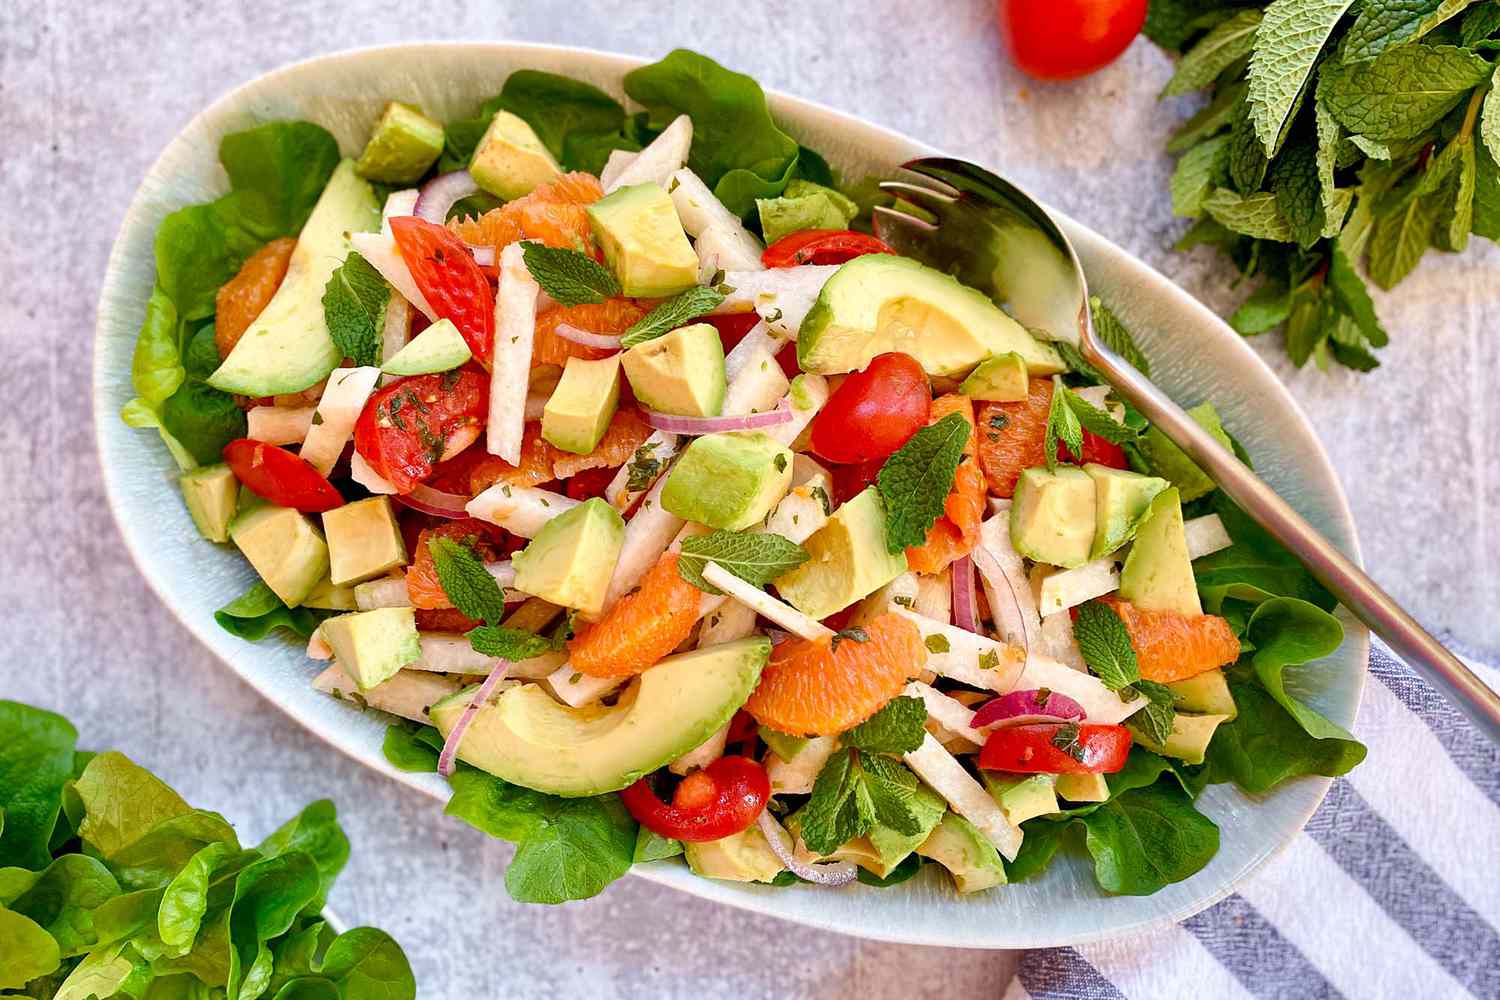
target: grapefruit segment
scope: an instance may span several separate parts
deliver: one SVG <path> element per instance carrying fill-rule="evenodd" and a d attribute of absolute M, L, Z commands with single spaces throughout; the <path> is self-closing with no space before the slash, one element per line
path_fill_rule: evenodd
<path fill-rule="evenodd" d="M 220 287 L 215 299 L 215 341 L 221 359 L 227 358 L 230 352 L 243 334 L 260 314 L 279 288 L 286 274 L 297 240 L 291 236 L 270 241 L 254 253 L 231 280 Z"/>
<path fill-rule="evenodd" d="M 449 609 L 454 608 L 438 578 L 429 543 L 432 538 L 446 538 L 461 542 L 469 539 L 476 553 L 484 561 L 492 561 L 500 557 L 489 537 L 495 530 L 493 526 L 473 518 L 463 518 L 444 522 L 432 528 L 424 528 L 419 532 L 410 564 L 406 571 L 406 582 L 408 597 L 415 608 L 423 610 Z"/>
<path fill-rule="evenodd" d="M 1045 432 L 1053 388 L 1050 378 L 1032 378 L 1029 382 L 1029 394 L 1027 400 L 1016 402 L 987 402 L 980 407 L 977 415 L 978 457 L 991 494 L 1003 498 L 1012 498 L 1019 475 L 1026 469 L 1046 464 L 1044 449 Z"/>

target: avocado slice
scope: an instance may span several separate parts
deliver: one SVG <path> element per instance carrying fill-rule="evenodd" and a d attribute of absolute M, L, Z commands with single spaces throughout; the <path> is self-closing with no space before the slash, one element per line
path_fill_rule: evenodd
<path fill-rule="evenodd" d="M 350 251 L 348 233 L 378 230 L 381 210 L 370 184 L 355 173 L 353 161 L 345 159 L 336 168 L 299 235 L 284 279 L 275 294 L 208 381 L 214 388 L 255 398 L 300 392 L 324 379 L 341 361 L 344 353 L 334 345 L 326 326 L 323 298 L 330 278 Z"/>
<path fill-rule="evenodd" d="M 758 728 L 758 736 L 781 761 L 792 762 L 810 742 L 809 738 L 791 735 L 779 732 L 761 724 Z"/>
<path fill-rule="evenodd" d="M 583 455 L 593 451 L 606 432 L 617 409 L 620 392 L 621 357 L 617 354 L 598 360 L 568 357 L 562 376 L 545 405 L 541 425 L 541 438 L 563 451 Z"/>
<path fill-rule="evenodd" d="M 809 229 L 845 229 L 859 213 L 858 204 L 834 189 L 799 178 L 790 181 L 780 197 L 767 199 L 757 198 L 756 205 L 765 242 L 769 244 L 787 235 Z"/>
<path fill-rule="evenodd" d="M 561 167 L 527 122 L 513 113 L 502 110 L 495 114 L 474 152 L 470 162 L 469 172 L 480 188 L 505 201 L 518 199 L 543 184 L 549 183 L 562 175 Z"/>
<path fill-rule="evenodd" d="M 1095 773 L 1068 773 L 1057 775 L 1056 792 L 1058 797 L 1069 802 L 1103 802 L 1108 800 L 1110 794 L 1108 785 L 1104 775 Z"/>
<path fill-rule="evenodd" d="M 1222 714 L 1231 719 L 1237 715 L 1237 709 L 1223 670 L 1216 668 L 1167 685 L 1173 695 L 1176 707 L 1181 711 L 1206 714 Z"/>
<path fill-rule="evenodd" d="M 246 510 L 244 506 L 229 527 L 229 536 L 271 590 L 289 607 L 300 605 L 329 572 L 328 547 L 323 537 L 307 516 L 295 510 L 262 502 Z"/>
<path fill-rule="evenodd" d="M 807 538 L 803 544 L 810 556 L 808 561 L 774 581 L 780 596 L 803 613 L 820 620 L 861 600 L 907 571 L 905 552 L 889 553 L 886 543 L 884 505 L 876 488 L 872 485 L 836 509 L 823 527 Z"/>
<path fill-rule="evenodd" d="M 683 846 L 685 858 L 691 870 L 699 876 L 732 881 L 770 883 L 784 870 L 784 866 L 770 847 L 758 825 L 753 824 L 745 830 L 719 840 L 703 842 L 685 842 Z"/>
<path fill-rule="evenodd" d="M 1181 449 L 1156 427 L 1151 426 L 1140 439 L 1140 447 L 1152 471 L 1166 479 L 1178 488 L 1183 502 L 1189 502 L 1213 491 L 1217 485 Z M 1188 415 L 1228 450 L 1233 451 L 1233 445 L 1212 403 L 1205 402 L 1186 411 Z"/>
<path fill-rule="evenodd" d="M 229 527 L 237 511 L 238 483 L 233 473 L 226 464 L 218 463 L 193 469 L 179 478 L 179 484 L 188 510 L 198 531 L 205 539 L 220 543 L 229 541 Z"/>
<path fill-rule="evenodd" d="M 624 372 L 637 399 L 650 409 L 669 414 L 693 416 L 718 416 L 722 411 L 727 384 L 722 342 L 716 328 L 706 323 L 698 323 L 676 329 L 663 336 L 637 345 L 624 352 L 622 359 Z"/>
<path fill-rule="evenodd" d="M 546 523 L 526 547 L 513 557 L 516 590 L 565 607 L 574 608 L 593 618 L 602 613 L 609 582 L 623 542 L 624 520 L 604 499 L 595 497 L 569 509 Z"/>
<path fill-rule="evenodd" d="M 1175 486 L 1156 495 L 1139 529 L 1122 568 L 1119 592 L 1123 599 L 1147 610 L 1168 610 L 1192 617 L 1203 614 L 1187 545 L 1179 493 Z"/>
<path fill-rule="evenodd" d="M 1059 811 L 1056 793 L 1056 775 L 1050 774 L 1023 775 L 981 770 L 980 774 L 981 782 L 1012 824 L 1017 826 L 1029 819 Z"/>
<path fill-rule="evenodd" d="M 1014 352 L 1008 352 L 990 358 L 980 363 L 960 385 L 959 392 L 974 399 L 985 401 L 1010 402 L 1027 400 L 1029 393 L 1029 371 L 1024 358 Z"/>
<path fill-rule="evenodd" d="M 842 265 L 824 284 L 817 299 L 801 323 L 797 339 L 798 360 L 803 371 L 831 374 L 863 370 L 878 353 L 903 352 L 915 358 L 929 375 L 953 376 L 966 372 L 990 356 L 1013 352 L 1024 358 L 1031 375 L 1041 376 L 1066 370 L 1055 348 L 1036 339 L 980 292 L 959 283 L 955 278 L 908 258 L 887 254 L 861 256 Z"/>
<path fill-rule="evenodd" d="M 763 431 L 706 434 L 693 440 L 671 468 L 661 493 L 662 509 L 682 519 L 729 531 L 739 531 L 763 521 L 790 486 L 793 455 L 790 449 Z"/>
<path fill-rule="evenodd" d="M 965 894 L 981 891 L 1007 882 L 1005 869 L 997 849 L 972 823 L 952 811 L 944 815 L 941 821 L 929 836 L 916 850 L 918 854 L 936 861 L 949 871 L 959 892 Z"/>
<path fill-rule="evenodd" d="M 1090 559 L 1096 559 L 1117 550 L 1134 536 L 1153 499 L 1169 485 L 1166 480 L 1089 462 L 1082 468 L 1093 479 L 1096 492 L 1096 524 Z"/>
<path fill-rule="evenodd" d="M 595 703 L 576 709 L 558 703 L 537 684 L 525 684 L 512 688 L 478 710 L 459 748 L 459 758 L 502 779 L 537 790 L 568 797 L 588 796 L 621 789 L 698 746 L 729 721 L 754 688 L 770 654 L 770 639 L 758 636 L 667 657 L 632 683 L 612 707 Z M 430 714 L 440 732 L 449 733 L 475 691 L 472 687 L 432 706 Z"/>
<path fill-rule="evenodd" d="M 374 496 L 364 500 L 353 502 L 323 513 L 323 527 L 329 550 L 331 584 L 336 587 L 351 586 L 386 574 L 389 570 L 404 566 L 408 561 L 405 545 L 389 496 Z"/>
<path fill-rule="evenodd" d="M 1010 538 L 1017 552 L 1039 563 L 1075 569 L 1089 561 L 1096 530 L 1096 491 L 1093 479 L 1084 470 L 1070 466 L 1059 466 L 1053 472 L 1041 467 L 1024 470 L 1018 480 L 1010 511 Z"/>
<path fill-rule="evenodd" d="M 398 186 L 412 185 L 422 177 L 442 153 L 445 142 L 444 128 L 414 105 L 393 101 L 386 105 L 364 150 L 355 164 L 355 170 L 360 176 L 372 181 Z"/>
<path fill-rule="evenodd" d="M 1202 764 L 1208 746 L 1219 725 L 1232 717 L 1224 714 L 1200 715 L 1178 712 L 1174 718 L 1172 731 L 1164 742 L 1158 743 L 1142 727 L 1126 723 L 1137 743 L 1157 753 L 1182 760 L 1188 764 Z"/>
<path fill-rule="evenodd" d="M 432 324 L 403 346 L 388 360 L 381 365 L 382 372 L 399 377 L 449 371 L 468 362 L 473 357 L 470 349 L 451 319 L 444 318 Z"/>
<path fill-rule="evenodd" d="M 362 690 L 370 689 L 394 676 L 402 667 L 421 659 L 421 648 L 412 607 L 383 608 L 346 614 L 327 619 L 319 627 L 321 635 L 333 650 L 335 660 L 356 682 Z"/>
<path fill-rule="evenodd" d="M 606 259 L 626 296 L 660 298 L 673 296 L 698 284 L 699 259 L 688 240 L 671 198 L 665 190 L 652 182 L 620 188 L 586 208 L 593 232 L 604 251 Z"/>

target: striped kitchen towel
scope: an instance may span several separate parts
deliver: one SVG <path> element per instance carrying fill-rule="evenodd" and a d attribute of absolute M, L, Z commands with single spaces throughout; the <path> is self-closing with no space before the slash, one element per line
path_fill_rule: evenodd
<path fill-rule="evenodd" d="M 1059 1000 L 1207 998 L 1401 998 L 1401 1000 L 1500 996 L 1500 751 L 1377 641 L 1354 733 L 1369 746 L 1368 758 L 1345 778 L 1336 780 L 1321 807 L 1288 849 L 1224 901 L 1170 929 L 1088 945 L 1026 952 L 1004 1000 Z M 1491 686 L 1500 689 L 1500 671 L 1465 659 Z"/>

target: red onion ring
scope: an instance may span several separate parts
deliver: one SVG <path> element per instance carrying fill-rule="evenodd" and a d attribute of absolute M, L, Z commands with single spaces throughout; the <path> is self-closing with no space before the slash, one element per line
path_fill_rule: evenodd
<path fill-rule="evenodd" d="M 981 635 L 977 616 L 973 559 L 970 555 L 966 555 L 951 564 L 950 570 L 952 594 L 953 622 L 956 627 Z"/>
<path fill-rule="evenodd" d="M 487 700 L 497 685 L 505 676 L 510 666 L 510 661 L 502 660 L 497 663 L 475 693 L 452 729 L 445 739 L 438 761 L 438 773 L 445 778 L 451 776 L 455 768 L 456 755 L 463 736 L 477 714 L 478 710 Z"/>
<path fill-rule="evenodd" d="M 820 864 L 807 864 L 796 858 L 782 842 L 781 835 L 790 836 L 767 809 L 763 809 L 756 820 L 771 849 L 785 867 L 803 880 L 827 886 L 840 886 L 855 880 L 857 872 L 855 864 L 847 862 L 840 862 Z"/>
<path fill-rule="evenodd" d="M 744 415 L 709 417 L 695 417 L 667 414 L 651 410 L 643 411 L 647 423 L 655 429 L 671 433 L 694 435 L 747 430 L 778 425 L 789 422 L 793 419 L 793 413 L 782 401 L 774 410 Z"/>
<path fill-rule="evenodd" d="M 987 573 L 1005 584 L 1004 593 L 1010 598 L 1014 619 L 1020 626 L 1020 641 L 1027 657 L 1030 655 L 1029 638 L 1025 632 L 1023 613 L 1013 585 L 996 558 L 981 546 L 975 548 L 973 554 L 984 564 Z M 997 625 L 999 621 L 997 609 L 992 609 Z M 1011 637 L 1002 635 L 1003 640 L 1009 641 Z"/>
<path fill-rule="evenodd" d="M 469 243 L 465 243 L 477 263 L 480 267 L 491 268 L 496 267 L 498 255 L 495 246 Z"/>
<path fill-rule="evenodd" d="M 455 171 L 435 177 L 421 188 L 412 213 L 427 221 L 441 225 L 446 222 L 449 211 L 458 201 L 477 193 L 481 190 L 468 171 Z"/>
<path fill-rule="evenodd" d="M 1012 691 L 988 701 L 976 711 L 970 723 L 971 728 L 978 729 L 999 723 L 1010 725 L 1053 722 L 1077 722 L 1086 719 L 1086 714 L 1082 705 L 1067 695 L 1050 690 L 1044 699 L 1040 697 L 1042 688 Z"/>
<path fill-rule="evenodd" d="M 600 334 L 584 330 L 567 323 L 558 323 L 554 328 L 554 332 L 560 337 L 566 340 L 596 349 L 619 349 L 621 345 L 621 336 Z"/>
<path fill-rule="evenodd" d="M 469 498 L 436 490 L 419 483 L 407 494 L 392 494 L 392 499 L 408 507 L 433 516 L 454 519 L 467 517 L 466 507 Z"/>

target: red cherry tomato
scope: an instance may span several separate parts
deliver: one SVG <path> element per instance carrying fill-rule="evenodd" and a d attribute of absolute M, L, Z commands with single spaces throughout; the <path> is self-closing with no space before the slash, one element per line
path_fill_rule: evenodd
<path fill-rule="evenodd" d="M 488 412 L 489 376 L 471 367 L 451 372 L 410 377 L 395 381 L 372 394 L 357 420 L 354 433 L 355 448 L 370 466 L 404 495 L 428 478 L 442 455 L 448 436 L 463 425 L 483 423 Z"/>
<path fill-rule="evenodd" d="M 876 482 L 880 468 L 884 465 L 885 458 L 881 457 L 854 464 L 836 464 L 830 469 L 835 502 L 839 504 L 845 503 Z"/>
<path fill-rule="evenodd" d="M 760 316 L 751 310 L 750 312 L 705 316 L 703 320 L 713 325 L 719 332 L 723 350 L 727 353 L 740 343 L 753 327 L 760 321 Z M 795 342 L 789 342 L 776 355 L 776 360 L 789 380 L 802 372 L 797 361 Z"/>
<path fill-rule="evenodd" d="M 578 472 L 567 480 L 565 487 L 565 494 L 572 499 L 582 501 L 603 496 L 607 487 L 617 473 L 617 468 L 606 467 L 589 469 Z"/>
<path fill-rule="evenodd" d="M 1059 442 L 1059 456 L 1062 461 L 1073 464 L 1083 464 L 1094 463 L 1118 469 L 1129 469 L 1129 463 L 1123 448 L 1084 429 L 1082 441 L 1082 456 L 1074 456 L 1066 444 Z"/>
<path fill-rule="evenodd" d="M 979 767 L 986 769 L 1022 773 L 1114 773 L 1123 768 L 1133 740 L 1128 729 L 1118 725 L 1043 723 L 1000 727 L 991 733 L 980 752 Z"/>
<path fill-rule="evenodd" d="M 920 364 L 908 355 L 894 352 L 876 356 L 863 371 L 849 375 L 832 394 L 811 424 L 811 440 L 813 451 L 829 462 L 854 463 L 890 455 L 927 423 L 931 401 L 931 390 L 927 377 Z"/>
<path fill-rule="evenodd" d="M 293 508 L 303 512 L 324 512 L 340 506 L 345 502 L 337 489 L 309 463 L 284 449 L 251 439 L 245 438 L 229 442 L 222 451 L 223 457 L 239 481 L 257 495 L 279 506 Z"/>
<path fill-rule="evenodd" d="M 770 795 L 770 784 L 765 768 L 747 757 L 725 756 L 683 779 L 677 788 L 671 803 L 663 802 L 644 778 L 624 790 L 620 795 L 627 809 L 639 823 L 661 836 L 691 842 L 713 841 L 743 831 L 760 815 Z"/>
<path fill-rule="evenodd" d="M 389 220 L 396 244 L 418 287 L 440 318 L 450 319 L 462 335 L 474 356 L 487 367 L 492 356 L 494 333 L 494 295 L 484 273 L 463 241 L 444 227 L 413 216 L 400 216 Z"/>
<path fill-rule="evenodd" d="M 809 264 L 827 265 L 844 263 L 856 257 L 869 254 L 895 254 L 895 250 L 875 236 L 848 230 L 814 229 L 789 234 L 768 246 L 761 257 L 766 268 L 788 267 Z"/>
<path fill-rule="evenodd" d="M 1089 74 L 1114 61 L 1130 44 L 1143 26 L 1149 0 L 1000 0 L 999 11 L 1002 32 L 1017 66 L 1031 76 L 1046 80 L 1065 80 Z"/>
<path fill-rule="evenodd" d="M 756 736 L 758 732 L 758 724 L 752 715 L 740 708 L 731 720 L 726 740 L 726 744 L 736 744 Z"/>

